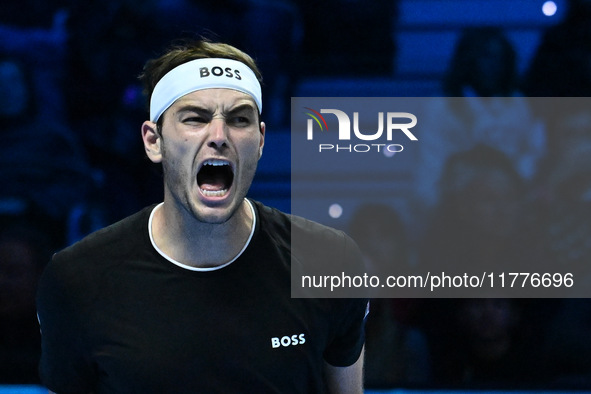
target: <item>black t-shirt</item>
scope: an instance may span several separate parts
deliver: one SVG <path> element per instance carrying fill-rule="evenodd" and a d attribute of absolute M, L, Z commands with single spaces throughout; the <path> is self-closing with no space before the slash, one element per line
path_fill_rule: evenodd
<path fill-rule="evenodd" d="M 364 300 L 290 298 L 291 230 L 317 233 L 328 248 L 349 249 L 352 241 L 341 232 L 278 211 L 255 202 L 256 223 L 252 239 L 241 255 L 229 265 L 213 270 L 191 270 L 170 261 L 153 246 L 147 225 L 153 208 L 149 207 L 122 221 L 95 233 L 76 244 L 56 254 L 45 271 L 38 291 L 38 310 L 42 333 L 42 355 L 40 370 L 43 383 L 50 389 L 59 393 L 170 393 L 295 392 L 308 393 L 325 391 L 321 369 L 324 361 L 336 366 L 349 366 L 358 359 L 363 345 Z M 302 254 L 297 261 L 306 259 Z"/>

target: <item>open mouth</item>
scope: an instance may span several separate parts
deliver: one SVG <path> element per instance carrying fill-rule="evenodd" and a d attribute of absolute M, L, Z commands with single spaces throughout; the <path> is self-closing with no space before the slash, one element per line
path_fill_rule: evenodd
<path fill-rule="evenodd" d="M 202 194 L 207 197 L 222 197 L 227 193 L 233 182 L 234 174 L 231 166 L 228 161 L 216 159 L 209 159 L 203 163 L 197 175 L 197 182 Z"/>

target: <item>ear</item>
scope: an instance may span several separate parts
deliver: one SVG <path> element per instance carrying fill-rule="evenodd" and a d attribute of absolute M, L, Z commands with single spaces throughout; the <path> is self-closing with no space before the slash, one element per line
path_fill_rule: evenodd
<path fill-rule="evenodd" d="M 155 163 L 159 163 L 162 161 L 161 142 L 161 138 L 157 131 L 157 127 L 155 123 L 150 121 L 146 121 L 142 124 L 141 131 L 142 137 L 146 153 L 148 157 L 151 161 Z"/>
<path fill-rule="evenodd" d="M 258 158 L 260 159 L 262 155 L 263 151 L 264 141 L 266 126 L 264 122 L 261 122 L 260 125 L 260 129 L 261 137 L 260 135 L 259 153 Z"/>

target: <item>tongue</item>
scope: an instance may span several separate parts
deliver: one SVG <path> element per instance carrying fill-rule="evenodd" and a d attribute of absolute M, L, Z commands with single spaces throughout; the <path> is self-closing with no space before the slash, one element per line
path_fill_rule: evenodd
<path fill-rule="evenodd" d="M 205 165 L 199 172 L 197 176 L 198 185 L 202 190 L 214 192 L 225 190 L 228 188 L 231 183 L 231 172 L 227 166 L 213 166 Z"/>
<path fill-rule="evenodd" d="M 203 183 L 199 185 L 201 189 L 207 191 L 217 191 L 224 190 L 224 185 L 221 183 L 217 184 L 209 183 Z"/>
<path fill-rule="evenodd" d="M 211 171 L 208 167 L 205 170 L 201 171 L 200 175 L 198 179 L 200 188 L 207 191 L 219 191 L 225 189 L 225 185 L 224 178 L 220 174 L 215 171 Z"/>

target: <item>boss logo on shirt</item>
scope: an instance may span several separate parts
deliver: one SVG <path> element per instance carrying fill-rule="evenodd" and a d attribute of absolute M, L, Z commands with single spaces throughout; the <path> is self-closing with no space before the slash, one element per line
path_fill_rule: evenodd
<path fill-rule="evenodd" d="M 276 337 L 271 338 L 272 348 L 286 347 L 300 345 L 304 344 L 306 341 L 304 333 L 298 335 L 284 336 L 280 338 Z"/>
<path fill-rule="evenodd" d="M 237 80 L 241 80 L 240 70 L 233 70 L 229 67 L 224 68 L 217 66 L 215 66 L 210 69 L 203 67 L 199 68 L 201 78 L 202 77 L 207 77 L 213 75 L 217 77 L 224 75 L 229 78 L 236 78 Z"/>

